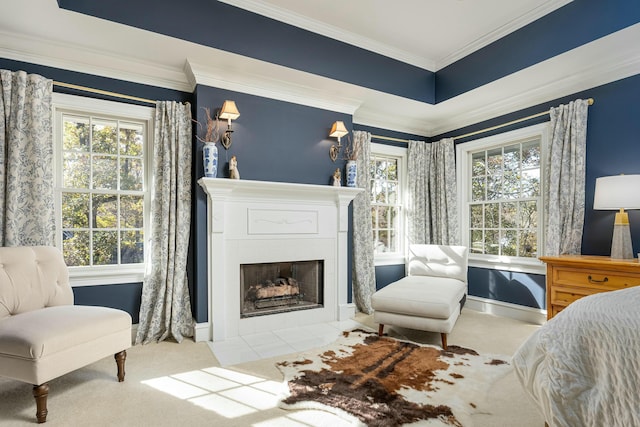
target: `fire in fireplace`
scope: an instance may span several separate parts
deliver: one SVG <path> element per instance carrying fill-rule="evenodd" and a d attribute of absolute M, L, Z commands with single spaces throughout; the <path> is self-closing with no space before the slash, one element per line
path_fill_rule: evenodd
<path fill-rule="evenodd" d="M 324 261 L 320 260 L 302 261 L 248 264 L 240 265 L 241 318 L 323 307 L 323 271 Z"/>

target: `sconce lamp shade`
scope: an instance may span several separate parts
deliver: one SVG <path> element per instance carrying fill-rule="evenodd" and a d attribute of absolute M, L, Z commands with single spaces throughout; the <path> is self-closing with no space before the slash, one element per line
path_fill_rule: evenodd
<path fill-rule="evenodd" d="M 219 116 L 220 119 L 224 119 L 233 120 L 237 119 L 240 115 L 238 110 L 234 101 L 225 100 L 221 109 Z"/>
<path fill-rule="evenodd" d="M 348 133 L 347 129 L 342 121 L 337 121 L 333 123 L 329 136 L 334 137 L 340 138 Z"/>
<path fill-rule="evenodd" d="M 611 258 L 618 259 L 630 259 L 634 258 L 633 253 L 628 214 L 623 210 L 628 209 L 640 209 L 640 175 L 619 175 L 596 178 L 594 200 L 594 209 L 601 210 L 619 210 L 615 217 L 611 249 Z"/>
<path fill-rule="evenodd" d="M 639 209 L 640 209 L 640 175 L 621 175 L 601 177 L 596 179 L 594 199 L 594 209 L 599 210 Z"/>

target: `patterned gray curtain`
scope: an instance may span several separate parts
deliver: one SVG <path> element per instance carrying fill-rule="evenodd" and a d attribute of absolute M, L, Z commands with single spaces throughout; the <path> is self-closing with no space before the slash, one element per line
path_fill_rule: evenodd
<path fill-rule="evenodd" d="M 429 182 L 431 229 L 431 244 L 458 245 L 460 241 L 458 229 L 457 194 L 454 141 L 451 137 L 432 143 L 431 156 L 431 167 L 429 171 Z"/>
<path fill-rule="evenodd" d="M 429 192 L 429 171 L 431 168 L 431 145 L 422 141 L 409 141 L 407 154 L 408 160 L 408 202 L 407 206 L 408 230 L 408 234 L 409 244 L 424 244 L 430 242 L 430 230 L 428 218 L 430 201 Z"/>
<path fill-rule="evenodd" d="M 550 256 L 564 254 L 580 254 L 584 219 L 586 135 L 588 108 L 588 100 L 579 99 L 566 105 L 561 105 L 550 109 L 550 145 L 545 157 L 545 176 L 544 185 L 546 232 L 546 240 L 545 255 Z"/>
<path fill-rule="evenodd" d="M 189 103 L 183 104 L 167 101 L 163 101 L 156 104 L 154 147 L 153 154 L 153 178 L 151 216 L 151 246 L 149 259 L 151 270 L 144 280 L 139 323 L 135 342 L 145 344 L 152 341 L 161 341 L 171 336 L 179 343 L 186 336 L 194 336 L 194 321 L 192 316 L 186 269 L 191 217 L 191 167 L 192 163 L 191 112 Z"/>
<path fill-rule="evenodd" d="M 409 235 L 410 243 L 420 244 L 424 243 L 431 244 L 456 245 L 460 242 L 458 227 L 457 196 L 454 143 L 452 137 L 431 143 L 426 143 L 419 141 L 410 141 L 408 148 L 409 204 Z"/>
<path fill-rule="evenodd" d="M 52 97 L 53 81 L 40 76 L 19 71 L 0 70 L 0 246 L 55 245 L 54 177 L 54 155 L 52 121 Z"/>
<path fill-rule="evenodd" d="M 371 304 L 371 297 L 376 290 L 374 255 L 371 208 L 370 204 L 371 190 L 369 171 L 371 147 L 371 134 L 363 131 L 353 131 L 354 146 L 362 147 L 360 154 L 357 159 L 357 172 L 356 186 L 365 190 L 357 195 L 353 202 L 353 244 L 352 291 L 357 310 L 369 314 L 373 312 Z"/>

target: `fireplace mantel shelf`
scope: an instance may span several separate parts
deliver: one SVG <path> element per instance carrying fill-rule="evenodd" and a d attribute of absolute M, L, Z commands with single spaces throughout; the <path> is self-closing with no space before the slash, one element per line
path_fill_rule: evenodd
<path fill-rule="evenodd" d="M 359 193 L 364 190 L 360 188 L 343 187 L 324 185 L 248 180 L 239 180 L 220 178 L 202 178 L 198 181 L 210 197 L 222 197 L 233 194 L 233 197 L 247 197 L 252 199 L 269 198 L 267 199 L 319 201 L 334 200 L 337 198 L 344 198 L 351 200 Z"/>

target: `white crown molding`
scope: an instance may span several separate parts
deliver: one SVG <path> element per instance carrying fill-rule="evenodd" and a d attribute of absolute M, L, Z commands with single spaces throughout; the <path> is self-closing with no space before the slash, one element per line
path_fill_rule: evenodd
<path fill-rule="evenodd" d="M 181 70 L 143 61 L 124 55 L 119 56 L 100 50 L 86 48 L 81 46 L 55 42 L 48 40 L 0 31 L 0 56 L 8 59 L 32 63 L 57 68 L 160 87 L 183 91 L 189 91 L 189 86 Z"/>
<path fill-rule="evenodd" d="M 346 91 L 336 90 L 336 86 L 347 85 L 333 80 L 269 63 L 236 55 L 235 61 L 239 61 L 230 72 L 229 65 L 219 66 L 208 64 L 202 64 L 189 59 L 186 60 L 184 71 L 193 88 L 198 84 L 245 93 L 268 98 L 352 115 L 362 102 L 359 98 L 343 96 Z"/>
<path fill-rule="evenodd" d="M 421 117 L 417 117 L 407 114 L 389 114 L 390 109 L 372 108 L 364 107 L 357 110 L 353 116 L 352 120 L 354 124 L 358 124 L 368 126 L 416 135 L 429 136 L 433 134 L 431 122 Z"/>
<path fill-rule="evenodd" d="M 433 69 L 437 71 L 490 44 L 527 25 L 560 8 L 574 0 L 547 0 L 542 4 L 517 18 L 477 39 L 458 50 L 440 59 L 436 60 Z"/>
<path fill-rule="evenodd" d="M 325 23 L 290 11 L 267 3 L 254 0 L 218 0 L 221 2 L 309 31 L 358 47 L 431 71 L 435 69 L 435 61 L 408 52 L 374 40 Z"/>

